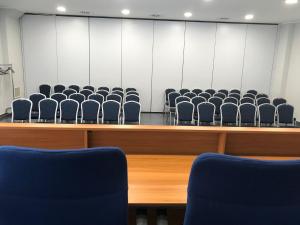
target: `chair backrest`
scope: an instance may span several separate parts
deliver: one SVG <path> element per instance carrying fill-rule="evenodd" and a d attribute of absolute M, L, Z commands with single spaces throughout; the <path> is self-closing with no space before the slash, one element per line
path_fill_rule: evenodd
<path fill-rule="evenodd" d="M 177 104 L 176 105 L 176 118 L 177 124 L 181 121 L 188 122 L 192 122 L 194 117 L 193 115 L 194 113 L 194 104 L 188 101 L 183 101 Z"/>
<path fill-rule="evenodd" d="M 136 95 L 132 94 L 128 95 L 126 95 L 125 100 L 125 102 L 133 101 L 138 102 L 140 102 L 140 97 Z"/>
<path fill-rule="evenodd" d="M 176 92 L 176 90 L 172 88 L 169 88 L 165 90 L 165 100 L 167 103 L 168 99 L 168 95 L 172 92 Z"/>
<path fill-rule="evenodd" d="M 247 93 L 243 95 L 243 98 L 249 98 L 256 99 L 256 95 L 249 93 Z"/>
<path fill-rule="evenodd" d="M 232 89 L 232 91 L 231 89 L 229 93 L 232 94 L 239 94 L 240 96 L 241 92 L 241 91 L 237 89 Z"/>
<path fill-rule="evenodd" d="M 269 99 L 265 97 L 260 97 L 262 98 L 258 98 L 256 101 L 256 102 L 258 106 L 262 104 L 269 103 L 270 103 L 270 99 Z"/>
<path fill-rule="evenodd" d="M 71 85 L 70 84 L 69 89 L 77 90 L 75 91 L 78 92 L 80 91 L 80 86 L 76 85 Z"/>
<path fill-rule="evenodd" d="M 106 97 L 107 102 L 108 100 L 112 100 L 116 101 L 120 103 L 122 102 L 122 96 L 121 96 L 117 94 L 111 94 Z"/>
<path fill-rule="evenodd" d="M 81 111 L 81 103 L 86 99 L 84 95 L 80 93 L 73 93 L 75 94 L 71 94 L 69 97 L 69 99 L 72 99 L 78 102 L 79 104 L 79 111 Z"/>
<path fill-rule="evenodd" d="M 94 100 L 97 101 L 101 106 L 105 100 L 104 96 L 100 94 L 96 93 L 89 95 L 88 99 L 90 100 Z"/>
<path fill-rule="evenodd" d="M 73 89 L 67 89 L 63 91 L 63 95 L 64 94 L 68 97 L 72 94 L 77 93 L 77 91 Z"/>
<path fill-rule="evenodd" d="M 125 92 L 127 93 L 131 91 L 137 91 L 137 89 L 135 88 L 126 88 Z"/>
<path fill-rule="evenodd" d="M 103 148 L 86 149 L 78 150 L 55 150 L 33 149 L 18 147 L 1 146 L 0 149 L 0 163 L 1 173 L 6 175 L 1 176 L 0 189 L 0 212 L 1 224 L 20 225 L 94 225 L 98 224 L 109 225 L 127 225 L 128 215 L 128 195 L 127 164 L 125 155 L 120 149 L 107 147 Z"/>
<path fill-rule="evenodd" d="M 57 117 L 57 112 L 59 103 L 55 99 L 50 98 L 44 99 L 39 102 L 39 122 L 40 120 L 44 120 L 48 121 L 53 120 L 55 124 L 56 123 Z"/>
<path fill-rule="evenodd" d="M 43 84 L 39 86 L 39 91 L 42 95 L 43 94 L 48 98 L 50 97 L 51 91 L 51 86 L 47 84 Z"/>
<path fill-rule="evenodd" d="M 294 124 L 294 107 L 291 105 L 284 103 L 277 106 L 278 123 L 281 124 Z"/>
<path fill-rule="evenodd" d="M 77 122 L 78 115 L 79 109 L 79 105 L 78 101 L 71 99 L 65 99 L 67 100 L 63 100 L 60 104 L 60 121 L 62 122 L 63 120 L 68 121 L 75 121 L 76 124 Z"/>
<path fill-rule="evenodd" d="M 209 89 L 205 90 L 205 92 L 210 94 L 212 97 L 216 92 L 216 90 L 212 89 Z"/>
<path fill-rule="evenodd" d="M 99 90 L 104 90 L 108 92 L 110 91 L 110 88 L 109 87 L 101 86 L 103 87 L 99 87 L 98 90 L 101 91 Z"/>
<path fill-rule="evenodd" d="M 109 94 L 109 92 L 103 89 L 104 90 L 100 90 L 95 93 L 102 95 L 104 98 L 105 101 L 106 99 L 106 98 Z"/>
<path fill-rule="evenodd" d="M 259 124 L 259 125 L 264 124 L 271 124 L 271 125 L 275 124 L 276 108 L 274 105 L 267 103 L 265 103 L 258 106 Z"/>
<path fill-rule="evenodd" d="M 277 107 L 278 106 L 282 104 L 288 103 L 287 102 L 287 100 L 283 98 L 274 98 L 273 101 L 273 105 Z"/>
<path fill-rule="evenodd" d="M 90 85 L 87 85 L 82 88 L 85 89 L 89 90 L 93 92 L 95 92 L 95 87 L 94 87 Z"/>
<path fill-rule="evenodd" d="M 58 84 L 59 85 L 55 85 L 54 88 L 54 93 L 62 93 L 66 88 L 64 85 Z"/>
<path fill-rule="evenodd" d="M 123 108 L 123 124 L 125 124 L 127 122 L 136 122 L 140 124 L 141 110 L 141 104 L 139 102 L 135 101 L 128 101 L 124 103 Z"/>
<path fill-rule="evenodd" d="M 211 96 L 212 95 L 206 92 L 203 92 L 198 95 L 199 96 L 204 97 L 207 101 Z"/>
<path fill-rule="evenodd" d="M 112 91 L 119 91 L 123 92 L 124 91 L 123 88 L 119 87 L 116 87 L 112 88 Z"/>
<path fill-rule="evenodd" d="M 32 112 L 38 112 L 39 110 L 39 102 L 47 97 L 43 94 L 39 93 L 34 93 L 36 94 L 31 94 L 29 97 L 29 99 L 32 103 Z"/>
<path fill-rule="evenodd" d="M 198 115 L 197 108 L 198 104 L 205 102 L 206 102 L 206 99 L 205 98 L 200 96 L 197 96 L 193 98 L 192 97 L 191 101 L 194 105 L 194 116 L 197 116 L 196 118 L 198 119 L 198 117 L 197 113 Z"/>
<path fill-rule="evenodd" d="M 120 112 L 121 106 L 120 102 L 113 100 L 108 100 L 104 102 L 102 106 L 102 114 L 103 112 L 102 118 L 102 122 L 120 122 Z"/>
<path fill-rule="evenodd" d="M 243 97 L 240 101 L 240 104 L 248 103 L 255 104 L 255 99 L 247 97 Z"/>
<path fill-rule="evenodd" d="M 270 97 L 266 94 L 262 93 L 261 93 L 256 95 L 256 99 L 263 98 L 261 97 L 268 98 Z"/>
<path fill-rule="evenodd" d="M 247 93 L 253 94 L 255 97 L 258 93 L 258 91 L 254 90 L 248 90 Z"/>
<path fill-rule="evenodd" d="M 67 95 L 60 93 L 56 93 L 51 95 L 51 99 L 53 99 L 57 101 L 59 105 L 60 103 L 60 102 L 66 99 L 67 99 Z"/>
<path fill-rule="evenodd" d="M 189 97 L 191 100 L 192 98 L 198 96 L 194 93 L 192 92 L 188 92 L 184 94 L 184 96 Z"/>
<path fill-rule="evenodd" d="M 211 103 L 207 102 L 204 102 L 197 105 L 198 119 L 198 125 L 200 125 L 200 123 L 213 123 L 215 122 L 214 117 L 215 119 L 215 105 Z"/>
<path fill-rule="evenodd" d="M 175 103 L 176 105 L 181 102 L 185 101 L 189 102 L 190 100 L 190 98 L 186 96 L 179 96 L 175 99 Z"/>
<path fill-rule="evenodd" d="M 192 90 L 193 94 L 194 92 L 198 97 L 199 94 L 203 92 L 202 89 L 196 89 L 198 88 Z"/>
<path fill-rule="evenodd" d="M 121 96 L 122 100 L 124 96 L 124 93 L 122 91 L 116 90 L 117 91 L 112 91 L 112 94 L 116 94 L 120 96 Z"/>
<path fill-rule="evenodd" d="M 11 105 L 12 113 L 12 122 L 14 122 L 16 120 L 22 120 L 31 122 L 32 103 L 30 100 L 22 98 L 20 98 L 12 101 L 12 107 Z"/>
<path fill-rule="evenodd" d="M 180 88 L 179 92 L 182 96 L 183 95 L 186 93 L 190 92 L 190 90 L 185 88 L 181 89 Z"/>
<path fill-rule="evenodd" d="M 221 122 L 222 126 L 224 124 L 238 124 L 238 105 L 237 105 L 233 103 L 224 103 L 221 107 Z"/>
<path fill-rule="evenodd" d="M 229 92 L 229 91 L 225 89 L 222 89 L 218 91 L 218 93 L 222 93 L 226 95 L 226 98 L 228 96 Z"/>
<path fill-rule="evenodd" d="M 95 100 L 89 99 L 91 100 L 86 100 L 81 103 L 81 123 L 83 123 L 85 121 L 94 122 L 99 123 L 99 118 L 100 110 L 101 106 L 99 102 Z"/>
<path fill-rule="evenodd" d="M 256 125 L 256 117 L 257 119 L 256 112 L 256 106 L 252 103 L 242 103 L 239 107 L 239 118 L 240 124 L 251 124 Z"/>
<path fill-rule="evenodd" d="M 169 93 L 168 97 L 169 107 L 174 108 L 176 107 L 176 101 L 175 103 L 176 98 L 180 96 L 180 93 L 174 92 L 170 92 L 172 93 Z"/>
<path fill-rule="evenodd" d="M 184 225 L 281 225 L 285 224 L 293 225 L 300 224 L 300 216 L 299 212 L 300 208 L 300 161 L 265 161 L 235 157 L 221 154 L 205 153 L 198 157 L 194 162 L 191 171 L 188 187 L 188 197 Z"/>
<path fill-rule="evenodd" d="M 226 95 L 223 93 L 219 92 L 217 93 L 216 93 L 212 96 L 214 97 L 218 97 L 224 99 L 226 98 Z"/>
<path fill-rule="evenodd" d="M 220 108 L 223 103 L 223 99 L 218 97 L 212 97 L 207 101 L 215 105 L 215 114 L 219 115 L 220 113 Z"/>
<path fill-rule="evenodd" d="M 135 95 L 139 96 L 139 93 L 136 91 L 130 91 L 125 94 L 127 95 Z"/>
<path fill-rule="evenodd" d="M 234 97 L 228 97 L 224 99 L 224 103 L 232 103 L 237 105 L 238 103 L 238 99 L 237 99 Z"/>
<path fill-rule="evenodd" d="M 94 93 L 94 92 L 88 89 L 84 89 L 79 92 L 79 93 L 84 95 L 86 100 L 87 98 L 88 100 L 88 96 Z"/>
<path fill-rule="evenodd" d="M 237 99 L 239 101 L 241 98 L 240 94 L 236 93 L 231 93 L 227 96 L 229 97 L 233 97 Z"/>

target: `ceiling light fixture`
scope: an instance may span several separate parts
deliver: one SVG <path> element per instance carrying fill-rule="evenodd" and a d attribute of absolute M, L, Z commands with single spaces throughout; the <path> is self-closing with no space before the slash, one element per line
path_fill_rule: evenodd
<path fill-rule="evenodd" d="M 285 0 L 285 4 L 292 5 L 293 4 L 297 4 L 298 2 L 298 0 Z"/>
<path fill-rule="evenodd" d="M 188 18 L 192 17 L 192 13 L 190 12 L 185 12 L 184 15 L 187 19 Z"/>
<path fill-rule="evenodd" d="M 57 8 L 56 8 L 58 12 L 66 12 L 66 8 L 63 6 L 57 6 Z"/>
<path fill-rule="evenodd" d="M 245 19 L 248 20 L 252 20 L 254 17 L 254 15 L 252 14 L 247 14 L 246 16 L 245 14 Z"/>
<path fill-rule="evenodd" d="M 130 10 L 128 9 L 124 9 L 121 11 L 123 15 L 129 15 L 130 14 Z"/>

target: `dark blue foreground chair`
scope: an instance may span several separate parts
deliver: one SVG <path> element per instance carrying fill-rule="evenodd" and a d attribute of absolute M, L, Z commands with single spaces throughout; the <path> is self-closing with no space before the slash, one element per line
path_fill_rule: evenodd
<path fill-rule="evenodd" d="M 128 123 L 136 123 L 140 124 L 141 112 L 141 105 L 139 102 L 133 101 L 129 101 L 125 103 L 124 102 L 123 109 L 123 124 Z"/>
<path fill-rule="evenodd" d="M 177 104 L 176 105 L 176 113 L 175 124 L 178 125 L 182 122 L 192 124 L 194 121 L 194 114 L 193 116 L 194 110 L 194 104 L 189 101 L 183 101 Z"/>
<path fill-rule="evenodd" d="M 193 164 L 190 176 L 188 188 L 188 199 L 184 225 L 296 225 L 300 224 L 300 161 L 262 161 L 246 159 L 218 154 L 206 153 L 197 158 Z"/>
<path fill-rule="evenodd" d="M 100 111 L 101 106 L 99 102 L 95 100 L 86 100 L 81 103 L 81 123 L 88 122 L 99 123 Z"/>
<path fill-rule="evenodd" d="M 67 121 L 67 122 L 72 121 L 74 121 L 77 125 L 77 121 L 79 109 L 79 104 L 76 100 L 70 99 L 65 99 L 67 100 L 63 100 L 60 104 L 60 122 Z"/>
<path fill-rule="evenodd" d="M 39 102 L 39 116 L 38 121 L 40 122 L 54 121 L 55 124 L 57 120 L 57 113 L 59 104 L 56 100 L 49 98 L 45 99 L 44 99 Z"/>
<path fill-rule="evenodd" d="M 220 110 L 221 114 L 221 125 L 231 124 L 234 125 L 238 125 L 238 105 L 231 103 L 225 103 L 221 106 Z"/>
<path fill-rule="evenodd" d="M 122 105 L 118 102 L 114 100 L 107 100 L 109 101 L 105 101 L 102 106 L 102 114 L 103 112 L 102 119 L 102 123 L 109 122 L 118 123 L 119 125 L 120 121 L 121 106 Z"/>
<path fill-rule="evenodd" d="M 51 151 L 2 146 L 0 150 L 0 225 L 127 225 L 128 195 L 127 168 L 126 158 L 123 152 L 116 148 L 101 148 L 77 150 L 59 151 Z"/>

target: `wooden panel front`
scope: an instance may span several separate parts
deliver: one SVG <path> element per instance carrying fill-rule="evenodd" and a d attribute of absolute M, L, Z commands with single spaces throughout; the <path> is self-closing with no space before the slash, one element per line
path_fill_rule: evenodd
<path fill-rule="evenodd" d="M 7 130 L 0 129 L 0 145 L 9 145 L 29 147 L 37 148 L 54 149 L 71 149 L 82 148 L 86 147 L 85 136 L 85 131 L 79 130 L 59 130 L 37 129 L 5 129 Z"/>
<path fill-rule="evenodd" d="M 166 154 L 193 155 L 197 155 L 204 152 L 217 152 L 218 149 L 219 135 L 218 133 L 194 132 L 171 132 L 165 131 L 161 132 L 145 131 L 128 131 L 89 131 L 89 147 L 110 146 L 114 146 L 122 148 L 127 154 Z"/>
<path fill-rule="evenodd" d="M 226 148 L 225 153 L 232 155 L 245 155 L 268 156 L 300 156 L 300 134 L 293 134 L 259 133 L 232 133 L 227 135 Z"/>

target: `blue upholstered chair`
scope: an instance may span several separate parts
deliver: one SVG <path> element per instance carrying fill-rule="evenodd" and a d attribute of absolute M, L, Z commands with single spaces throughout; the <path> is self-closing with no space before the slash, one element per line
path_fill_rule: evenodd
<path fill-rule="evenodd" d="M 271 125 L 275 125 L 276 111 L 276 107 L 274 105 L 267 103 L 266 103 L 259 106 L 258 107 L 259 125 L 260 126 L 264 124 Z"/>
<path fill-rule="evenodd" d="M 61 151 L 63 150 L 55 150 L 51 151 L 14 147 L 2 146 L 0 149 L 0 170 L 2 175 L 0 177 L 0 217 L 1 225 L 127 225 L 128 215 L 128 194 L 127 165 L 126 158 L 123 152 L 116 148 L 101 148 Z"/>
<path fill-rule="evenodd" d="M 22 98 L 20 98 L 13 101 L 12 104 L 11 109 L 12 107 L 12 116 L 11 120 L 12 122 L 19 121 L 26 121 L 31 122 L 31 115 L 32 107 L 32 103 L 30 100 Z"/>
<path fill-rule="evenodd" d="M 206 102 L 206 99 L 200 96 L 197 96 L 193 98 L 192 97 L 191 102 L 194 106 L 194 120 L 197 121 L 198 119 L 198 113 L 197 108 L 198 104 L 205 102 Z"/>
<path fill-rule="evenodd" d="M 250 98 L 255 99 L 256 97 L 256 95 L 249 93 L 247 93 L 243 95 L 243 98 Z"/>
<path fill-rule="evenodd" d="M 194 162 L 191 170 L 188 187 L 187 205 L 184 222 L 184 225 L 283 225 L 296 225 L 300 224 L 300 181 L 300 161 L 263 161 L 251 159 L 245 159 L 237 157 L 210 153 L 205 153 L 198 157 Z"/>
<path fill-rule="evenodd" d="M 109 122 L 114 122 L 119 124 L 120 123 L 120 119 L 121 105 L 120 103 L 114 100 L 108 100 L 104 102 L 102 106 L 102 114 L 103 112 L 102 119 L 102 123 Z"/>
<path fill-rule="evenodd" d="M 190 100 L 190 98 L 186 96 L 178 96 L 175 100 L 175 105 L 176 105 L 181 102 L 185 101 L 189 102 Z"/>
<path fill-rule="evenodd" d="M 204 123 L 207 124 L 215 124 L 215 105 L 211 103 L 207 102 L 203 102 L 203 103 L 198 104 L 197 108 L 198 116 L 198 126 Z"/>
<path fill-rule="evenodd" d="M 175 114 L 176 110 L 176 103 L 175 101 L 177 97 L 181 96 L 180 93 L 175 92 L 171 92 L 170 94 L 169 92 L 168 99 L 168 104 L 169 102 L 168 109 L 170 122 L 171 124 L 171 120 L 172 114 Z"/>
<path fill-rule="evenodd" d="M 198 96 L 202 97 L 206 99 L 208 101 L 209 98 L 211 98 L 211 94 L 210 94 L 206 92 L 203 92 L 198 95 Z"/>
<path fill-rule="evenodd" d="M 228 97 L 224 99 L 224 103 L 232 103 L 237 105 L 239 100 L 234 97 Z"/>
<path fill-rule="evenodd" d="M 94 94 L 89 95 L 88 99 L 90 100 L 94 100 L 97 101 L 102 107 L 102 105 L 105 100 L 104 96 L 96 93 Z"/>
<path fill-rule="evenodd" d="M 86 100 L 81 103 L 81 123 L 88 122 L 99 123 L 100 111 L 101 106 L 99 102 L 95 100 Z"/>
<path fill-rule="evenodd" d="M 51 91 L 51 86 L 47 84 L 43 84 L 39 86 L 39 91 L 42 95 L 43 94 L 48 98 L 50 97 Z"/>
<path fill-rule="evenodd" d="M 184 94 L 184 96 L 189 97 L 191 100 L 192 98 L 198 96 L 194 93 L 192 92 L 188 92 Z"/>
<path fill-rule="evenodd" d="M 33 119 L 37 119 L 39 114 L 39 102 L 47 97 L 43 94 L 39 93 L 34 93 L 36 94 L 31 94 L 29 97 L 29 99 L 32 103 L 32 107 L 31 118 Z"/>
<path fill-rule="evenodd" d="M 93 92 L 95 92 L 95 87 L 94 87 L 90 85 L 87 85 L 82 88 L 85 89 L 89 90 Z"/>
<path fill-rule="evenodd" d="M 273 105 L 276 107 L 282 104 L 286 104 L 287 102 L 287 100 L 283 98 L 274 98 L 273 101 Z"/>
<path fill-rule="evenodd" d="M 122 96 L 121 96 L 117 94 L 111 94 L 107 96 L 106 99 L 107 101 L 112 100 L 117 101 L 119 103 L 123 102 L 122 101 Z"/>
<path fill-rule="evenodd" d="M 190 90 L 185 88 L 181 89 L 180 88 L 179 92 L 182 96 L 183 95 L 186 93 L 190 92 Z"/>
<path fill-rule="evenodd" d="M 261 93 L 256 95 L 256 99 L 263 98 L 261 97 L 268 98 L 270 97 L 266 94 L 262 93 Z"/>
<path fill-rule="evenodd" d="M 240 125 L 246 124 L 250 124 L 255 126 L 256 124 L 257 113 L 256 106 L 254 104 L 248 103 L 244 103 L 240 105 L 239 106 L 239 121 Z"/>
<path fill-rule="evenodd" d="M 125 102 L 133 101 L 138 102 L 140 102 L 140 97 L 136 95 L 132 94 L 128 95 L 126 95 L 125 100 Z"/>
<path fill-rule="evenodd" d="M 76 85 L 71 85 L 70 84 L 69 89 L 77 90 L 75 91 L 79 93 L 80 89 L 80 86 Z"/>
<path fill-rule="evenodd" d="M 125 94 L 127 95 L 135 95 L 139 96 L 139 93 L 136 91 L 130 91 Z"/>
<path fill-rule="evenodd" d="M 98 91 L 103 90 L 107 91 L 109 94 L 110 88 L 109 87 L 101 86 L 103 87 L 100 87 L 99 86 Z"/>
<path fill-rule="evenodd" d="M 84 95 L 86 100 L 87 98 L 88 100 L 88 96 L 94 93 L 94 92 L 88 89 L 84 89 L 79 92 L 79 93 Z"/>
<path fill-rule="evenodd" d="M 137 91 L 137 89 L 135 88 L 126 88 L 125 92 L 127 93 L 131 91 Z"/>
<path fill-rule="evenodd" d="M 119 91 L 124 92 L 123 88 L 119 87 L 115 87 L 111 89 L 113 90 L 111 91 Z"/>
<path fill-rule="evenodd" d="M 111 94 L 116 94 L 120 96 L 121 96 L 121 101 L 123 101 L 124 95 L 124 93 L 122 91 L 116 90 L 111 92 L 113 93 Z"/>
<path fill-rule="evenodd" d="M 238 105 L 237 105 L 233 103 L 224 103 L 221 107 L 221 111 L 220 109 L 221 115 L 221 125 L 230 124 L 238 125 Z"/>
<path fill-rule="evenodd" d="M 70 121 L 74 121 L 76 124 L 77 122 L 78 115 L 79 109 L 79 104 L 76 100 L 70 99 L 65 99 L 67 100 L 63 100 L 60 104 L 60 122 L 65 121 L 69 122 Z"/>
<path fill-rule="evenodd" d="M 64 85 L 58 84 L 59 85 L 55 85 L 54 88 L 54 93 L 62 93 L 66 88 Z"/>
<path fill-rule="evenodd" d="M 233 97 L 237 99 L 239 102 L 241 98 L 240 94 L 236 93 L 231 93 L 227 96 L 229 97 Z"/>
<path fill-rule="evenodd" d="M 222 99 L 225 99 L 226 97 L 227 96 L 223 93 L 220 92 L 216 93 L 212 96 L 214 97 L 218 97 Z"/>
<path fill-rule="evenodd" d="M 240 104 L 248 103 L 253 104 L 255 104 L 255 98 L 245 97 L 244 97 L 240 100 Z"/>
<path fill-rule="evenodd" d="M 193 89 L 192 92 L 196 94 L 198 97 L 199 94 L 203 92 L 202 89 L 195 88 L 197 89 Z"/>
<path fill-rule="evenodd" d="M 212 97 L 207 101 L 215 105 L 215 113 L 216 115 L 220 115 L 220 108 L 223 103 L 223 99 L 218 97 Z"/>
<path fill-rule="evenodd" d="M 271 103 L 270 99 L 265 97 L 260 97 L 262 98 L 258 98 L 256 101 L 257 106 L 261 106 L 260 105 L 268 103 L 269 105 Z"/>
<path fill-rule="evenodd" d="M 284 103 L 277 106 L 277 117 L 278 115 L 277 122 L 279 127 L 281 124 L 288 125 L 293 125 L 294 127 L 296 120 L 295 122 L 294 115 L 294 107 L 291 105 Z"/>
<path fill-rule="evenodd" d="M 67 95 L 60 93 L 56 93 L 51 95 L 51 99 L 53 99 L 57 101 L 59 105 L 60 103 L 60 102 L 66 99 L 67 99 Z"/>
<path fill-rule="evenodd" d="M 240 96 L 241 92 L 241 91 L 237 89 L 234 89 L 230 90 L 229 94 L 239 94 Z"/>
<path fill-rule="evenodd" d="M 78 115 L 82 116 L 81 115 L 81 103 L 86 100 L 86 98 L 83 94 L 79 93 L 73 93 L 75 94 L 71 94 L 69 97 L 69 99 L 71 99 L 77 101 L 79 104 Z"/>
<path fill-rule="evenodd" d="M 165 98 L 164 103 L 164 107 L 163 111 L 165 114 L 168 110 L 169 112 L 169 98 L 168 98 L 170 93 L 175 92 L 176 92 L 176 90 L 172 88 L 169 88 L 165 90 L 165 95 L 164 100 Z M 129 95 L 128 92 L 127 94 Z"/>
<path fill-rule="evenodd" d="M 255 97 L 258 93 L 258 91 L 254 90 L 248 90 L 247 93 L 253 94 Z"/>
<path fill-rule="evenodd" d="M 229 91 L 225 89 L 222 89 L 218 91 L 218 93 L 222 93 L 226 95 L 226 98 L 228 96 L 229 92 Z"/>
<path fill-rule="evenodd" d="M 181 122 L 188 123 L 193 123 L 194 115 L 193 117 L 194 109 L 194 104 L 189 101 L 183 101 L 176 104 L 176 122 L 175 120 L 176 125 L 180 124 Z"/>
<path fill-rule="evenodd" d="M 140 124 L 141 112 L 141 105 L 139 102 L 133 101 L 128 101 L 124 103 L 123 108 L 123 124 L 128 123 L 136 123 Z"/>
<path fill-rule="evenodd" d="M 55 100 L 51 98 L 46 98 L 48 99 L 44 99 L 39 102 L 39 114 L 38 121 L 41 122 L 54 121 L 55 124 L 57 121 L 57 114 L 59 103 Z"/>
<path fill-rule="evenodd" d="M 63 91 L 63 95 L 64 94 L 68 97 L 72 94 L 77 93 L 77 91 L 73 89 L 67 89 Z"/>
<path fill-rule="evenodd" d="M 209 89 L 205 90 L 205 92 L 210 94 L 212 97 L 216 92 L 216 90 L 212 89 Z"/>
<path fill-rule="evenodd" d="M 99 90 L 95 93 L 102 95 L 104 98 L 104 102 L 106 99 L 106 98 L 109 94 L 109 92 L 103 89 Z"/>

